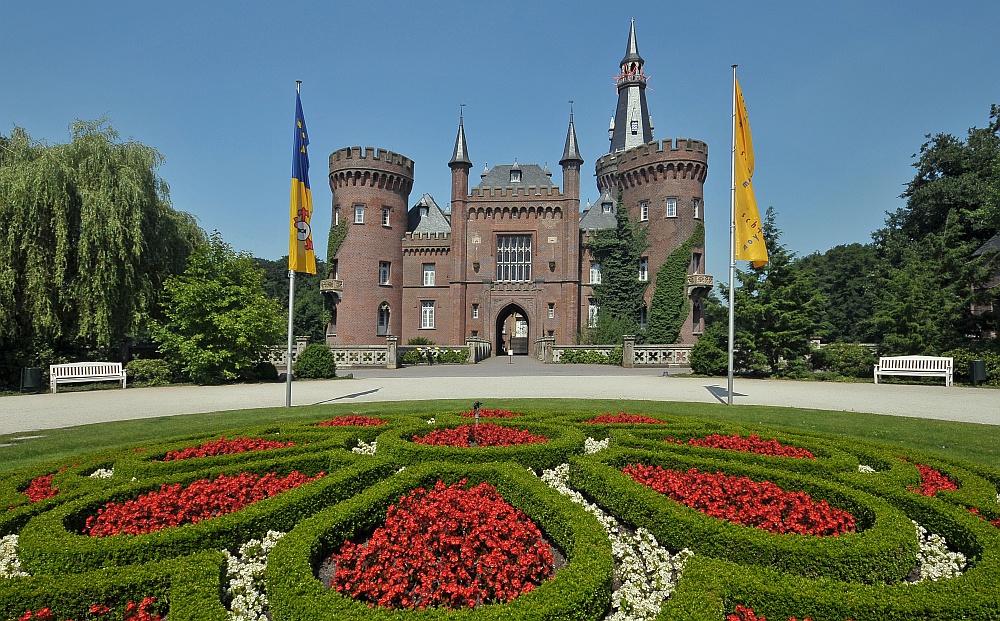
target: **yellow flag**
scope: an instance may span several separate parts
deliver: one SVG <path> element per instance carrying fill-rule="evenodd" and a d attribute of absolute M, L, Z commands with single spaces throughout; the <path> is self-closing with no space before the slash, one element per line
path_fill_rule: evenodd
<path fill-rule="evenodd" d="M 759 214 L 755 199 L 752 183 L 754 168 L 754 159 L 751 134 L 745 104 L 738 80 L 734 81 L 736 105 L 735 149 L 733 166 L 736 186 L 735 197 L 735 221 L 736 227 L 735 250 L 735 259 L 750 261 L 754 267 L 761 267 L 768 262 L 768 255 L 762 231 Z"/>
<path fill-rule="evenodd" d="M 309 163 L 307 149 L 309 142 L 299 95 L 296 95 L 296 115 L 290 199 L 290 225 L 289 270 L 302 273 L 316 274 L 316 264 L 310 223 L 313 207 L 308 175 Z"/>

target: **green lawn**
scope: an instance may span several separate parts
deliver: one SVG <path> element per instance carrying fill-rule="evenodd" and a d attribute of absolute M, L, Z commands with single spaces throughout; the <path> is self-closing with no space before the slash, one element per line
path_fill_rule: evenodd
<path fill-rule="evenodd" d="M 680 415 L 830 434 L 879 442 L 1000 468 L 1000 426 L 844 412 L 761 406 L 727 406 L 720 404 L 603 400 L 541 399 L 490 400 L 485 406 L 521 410 L 581 410 L 595 413 L 625 411 L 636 413 Z M 318 418 L 350 413 L 373 415 L 381 413 L 419 413 L 431 416 L 435 411 L 470 409 L 471 402 L 464 400 L 423 401 L 325 405 L 241 410 L 95 424 L 71 428 L 16 434 L 12 437 L 41 434 L 46 437 L 17 441 L 14 446 L 0 447 L 0 471 L 6 471 L 22 466 L 90 451 L 202 433 L 220 432 L 253 425 Z M 0 436 L 0 443 L 10 442 L 11 435 Z"/>

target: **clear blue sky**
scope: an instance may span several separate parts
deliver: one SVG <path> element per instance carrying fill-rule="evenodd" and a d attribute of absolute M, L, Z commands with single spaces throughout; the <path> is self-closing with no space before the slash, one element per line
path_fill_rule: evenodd
<path fill-rule="evenodd" d="M 870 238 L 913 175 L 912 160 L 927 133 L 948 132 L 962 137 L 970 126 L 986 126 L 990 104 L 1000 102 L 996 0 L 879 2 L 401 2 L 47 2 L 7 0 L 0 5 L 0 134 L 21 125 L 38 141 L 64 142 L 72 120 L 108 116 L 122 134 L 157 148 L 167 159 L 159 171 L 169 184 L 174 207 L 194 214 L 206 230 L 218 229 L 231 245 L 268 259 L 286 255 L 295 79 L 303 80 L 303 106 L 309 130 L 317 248 L 324 249 L 331 208 L 325 169 L 330 152 L 348 145 L 370 145 L 400 152 L 417 162 L 411 205 L 426 191 L 445 207 L 449 199 L 449 168 L 460 104 L 464 103 L 469 152 L 477 174 L 486 163 L 549 163 L 557 183 L 570 99 L 575 100 L 575 123 L 584 163 L 582 198 L 597 199 L 592 164 L 608 150 L 607 127 L 617 99 L 613 81 L 625 49 L 630 18 L 635 18 L 638 43 L 650 80 L 647 95 L 657 138 L 690 137 L 708 142 L 711 160 L 705 192 L 709 273 L 727 281 L 731 114 L 731 64 L 737 63 L 753 133 L 756 161 L 755 187 L 760 207 L 776 206 L 785 243 L 800 255 Z"/>

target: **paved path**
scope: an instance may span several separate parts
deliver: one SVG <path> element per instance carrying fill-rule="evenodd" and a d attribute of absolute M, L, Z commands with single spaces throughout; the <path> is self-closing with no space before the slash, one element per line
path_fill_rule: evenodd
<path fill-rule="evenodd" d="M 435 399 L 559 398 L 622 399 L 693 402 L 726 402 L 726 378 L 663 377 L 663 369 L 626 369 L 596 365 L 544 365 L 528 357 L 515 357 L 513 365 L 505 358 L 494 358 L 475 365 L 418 366 L 395 370 L 375 369 L 354 370 L 354 380 L 304 381 L 293 383 L 293 405 Z M 11 396 L 0 398 L 0 435 L 102 422 L 237 409 L 284 406 L 285 384 L 259 384 L 209 387 L 181 386 Z M 922 385 L 862 384 L 736 379 L 734 403 L 862 412 L 1000 425 L 1000 390 Z"/>

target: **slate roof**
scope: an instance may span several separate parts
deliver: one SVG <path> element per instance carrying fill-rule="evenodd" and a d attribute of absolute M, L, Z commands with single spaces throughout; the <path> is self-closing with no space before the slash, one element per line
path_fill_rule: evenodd
<path fill-rule="evenodd" d="M 545 174 L 544 170 L 536 164 L 516 164 L 508 165 L 504 164 L 496 165 L 483 174 L 481 182 L 475 187 L 483 189 L 508 187 L 517 189 L 524 188 L 526 192 L 529 186 L 546 187 L 556 187 L 549 176 Z M 515 165 L 521 169 L 521 182 L 514 183 L 510 182 L 510 172 Z"/>
<path fill-rule="evenodd" d="M 605 190 L 597 202 L 588 209 L 584 211 L 581 217 L 579 226 L 580 230 L 614 229 L 617 225 L 615 212 L 614 201 L 609 191 Z M 606 203 L 612 206 L 610 212 L 605 212 L 603 207 Z"/>
<path fill-rule="evenodd" d="M 408 212 L 408 219 L 407 232 L 422 233 L 450 233 L 451 229 L 450 223 L 446 215 L 429 194 L 425 193 Z M 427 215 L 422 218 L 420 214 L 421 207 L 427 207 Z"/>
<path fill-rule="evenodd" d="M 996 234 L 982 246 L 973 253 L 973 256 L 980 256 L 986 254 L 991 254 L 1000 253 L 1000 234 Z"/>

